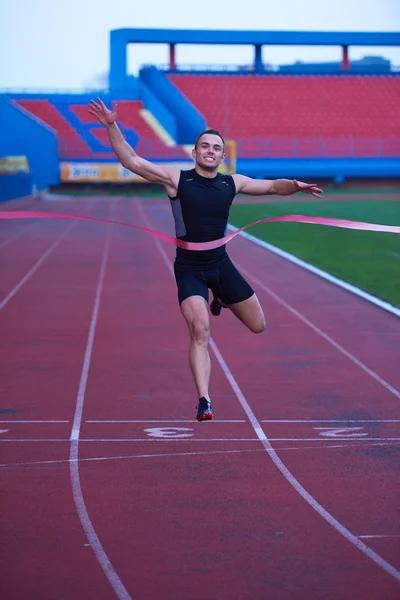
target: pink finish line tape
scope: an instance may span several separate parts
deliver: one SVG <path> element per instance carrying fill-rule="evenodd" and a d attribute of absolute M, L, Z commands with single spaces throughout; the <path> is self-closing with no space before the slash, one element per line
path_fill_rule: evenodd
<path fill-rule="evenodd" d="M 297 215 L 287 215 L 262 219 L 244 226 L 220 239 L 200 243 L 183 241 L 171 236 L 139 226 L 124 222 L 100 218 L 47 212 L 12 211 L 0 212 L 0 219 L 28 219 L 32 218 L 53 219 L 68 219 L 109 223 L 132 228 L 147 233 L 175 246 L 189 250 L 203 251 L 217 248 L 225 244 L 231 240 L 242 231 L 246 229 L 262 223 L 281 222 L 288 222 L 303 223 L 359 230 L 394 233 L 400 234 L 400 226 L 392 226 L 338 219 Z"/>

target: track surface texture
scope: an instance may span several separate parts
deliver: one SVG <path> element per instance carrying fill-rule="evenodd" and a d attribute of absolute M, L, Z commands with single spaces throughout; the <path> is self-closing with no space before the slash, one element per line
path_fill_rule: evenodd
<path fill-rule="evenodd" d="M 267 331 L 260 335 L 251 334 L 228 310 L 212 320 L 212 400 L 215 418 L 211 423 L 195 422 L 197 400 L 187 361 L 188 334 L 178 306 L 172 268 L 174 248 L 132 229 L 90 222 L 24 220 L 0 222 L 0 366 L 1 528 L 2 598 L 9 600 L 151 599 L 226 600 L 394 600 L 400 597 L 399 459 L 400 455 L 400 319 L 238 236 L 228 247 L 230 256 L 254 288 L 267 315 Z M 168 201 L 153 199 L 49 197 L 35 203 L 35 209 L 117 219 L 174 234 Z M 21 209 L 16 203 L 8 203 L 9 210 Z"/>

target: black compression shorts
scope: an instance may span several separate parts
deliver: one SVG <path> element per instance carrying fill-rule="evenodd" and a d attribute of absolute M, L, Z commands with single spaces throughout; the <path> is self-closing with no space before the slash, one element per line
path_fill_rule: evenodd
<path fill-rule="evenodd" d="M 179 304 L 189 297 L 196 295 L 202 296 L 208 304 L 208 289 L 210 289 L 214 295 L 224 303 L 228 305 L 244 301 L 253 295 L 254 291 L 233 264 L 227 255 L 222 260 L 211 266 L 201 269 L 193 269 L 193 267 L 181 265 L 175 263 L 174 268 L 175 277 L 178 289 L 178 294 Z"/>

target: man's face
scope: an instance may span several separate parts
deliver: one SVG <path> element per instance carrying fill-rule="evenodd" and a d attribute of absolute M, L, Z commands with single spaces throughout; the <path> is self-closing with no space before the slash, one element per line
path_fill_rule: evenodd
<path fill-rule="evenodd" d="M 207 170 L 216 170 L 223 161 L 225 156 L 222 139 L 218 135 L 212 134 L 204 134 L 199 140 L 196 147 L 192 152 L 192 156 L 200 167 Z"/>

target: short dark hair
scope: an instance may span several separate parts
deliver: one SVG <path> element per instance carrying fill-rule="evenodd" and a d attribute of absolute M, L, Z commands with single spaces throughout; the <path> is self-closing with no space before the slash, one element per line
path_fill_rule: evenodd
<path fill-rule="evenodd" d="M 197 137 L 195 143 L 195 148 L 197 148 L 197 145 L 200 139 L 203 135 L 208 134 L 216 135 L 220 137 L 223 143 L 223 148 L 225 145 L 225 141 L 223 137 L 219 131 L 215 129 L 210 128 L 201 132 Z"/>

